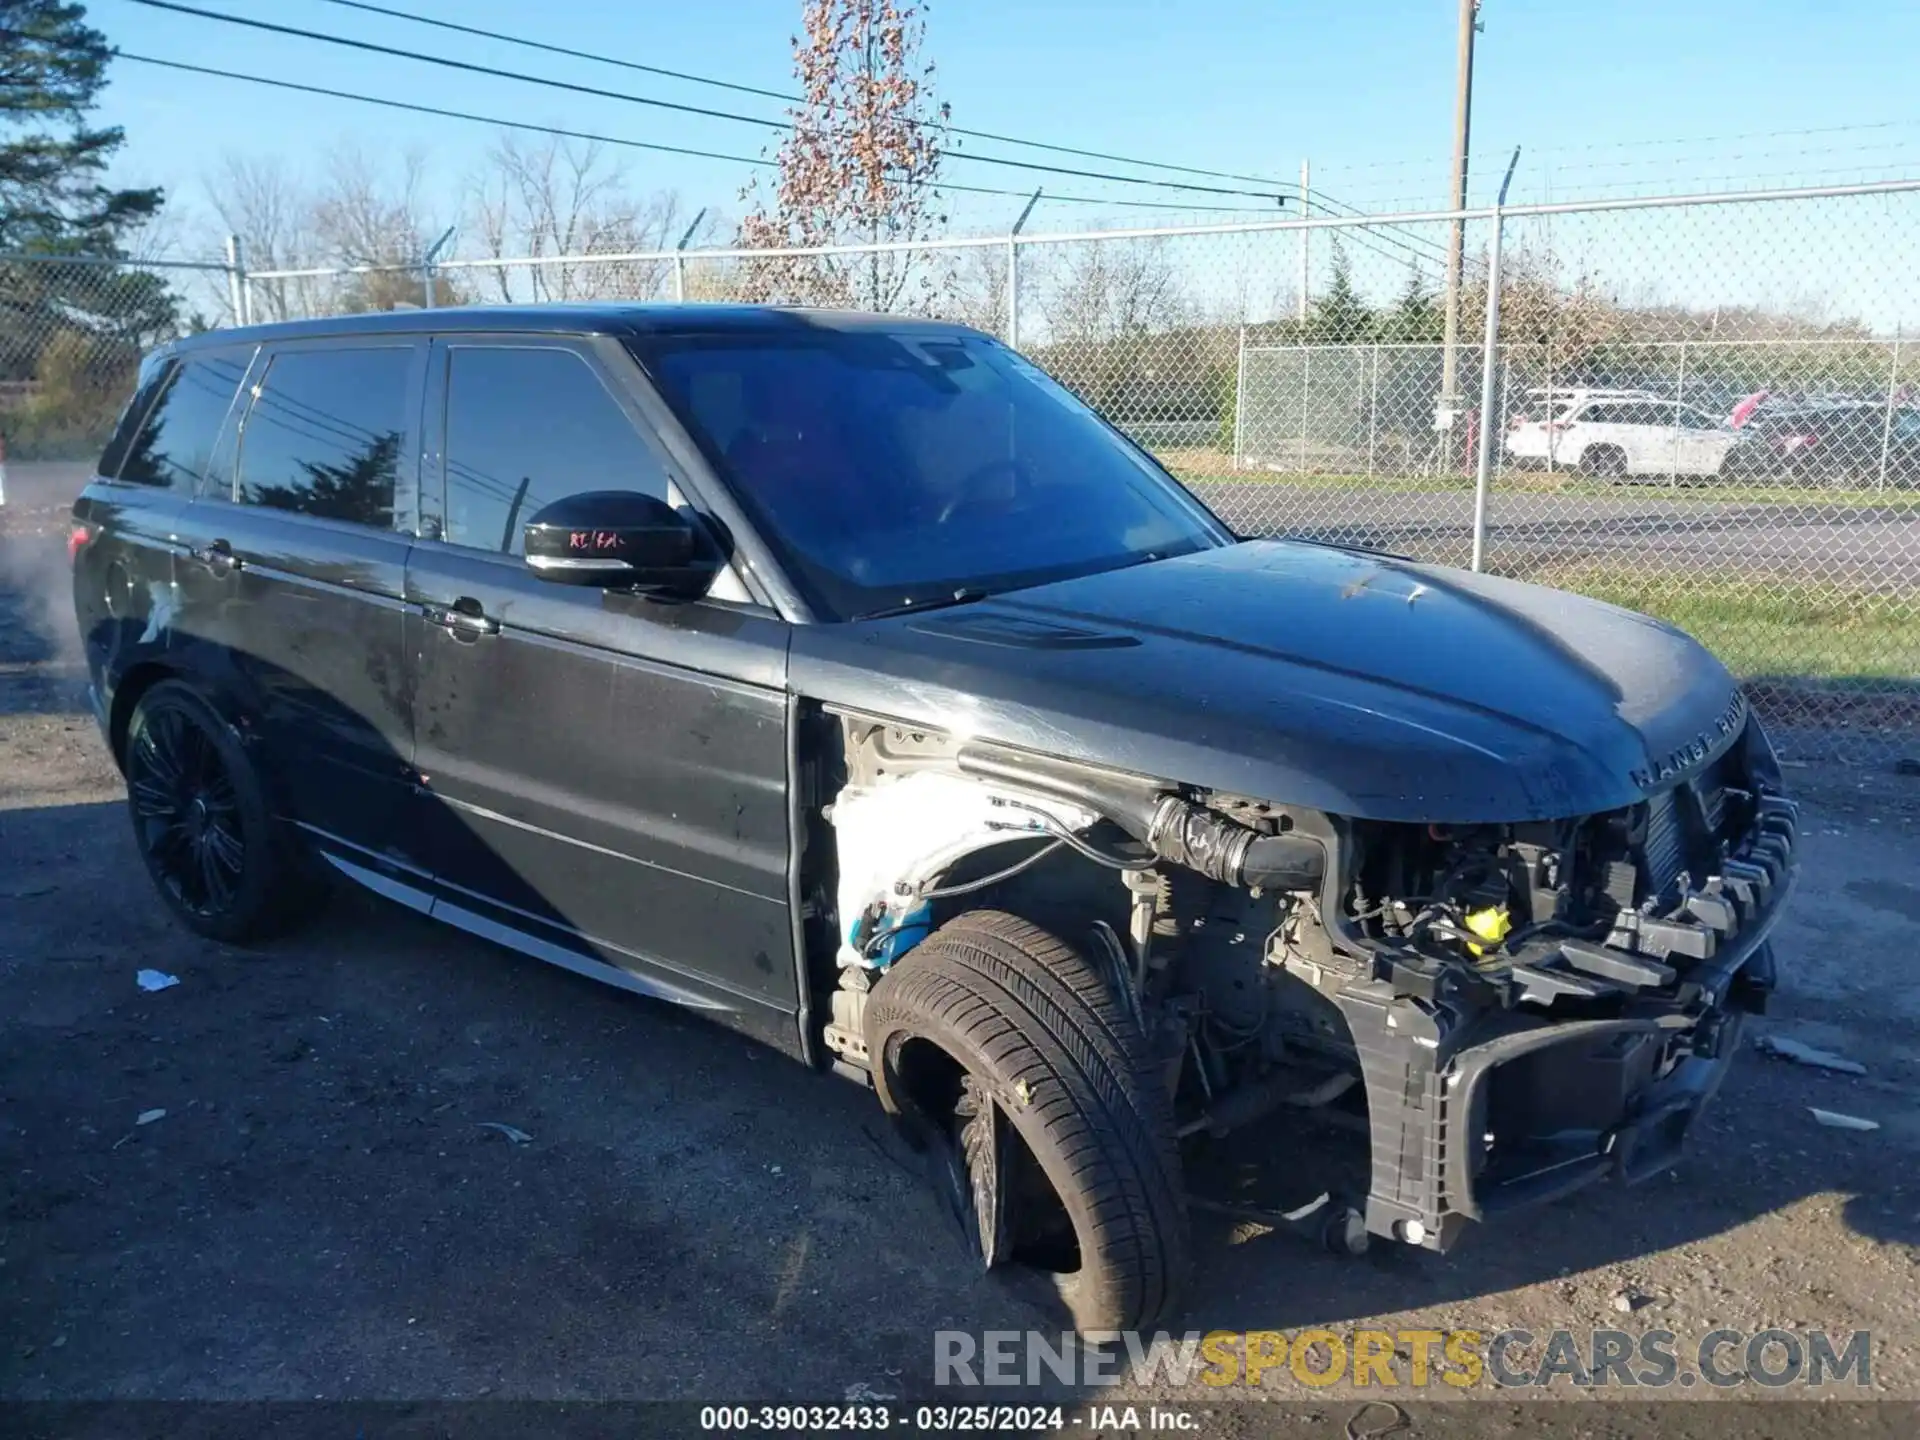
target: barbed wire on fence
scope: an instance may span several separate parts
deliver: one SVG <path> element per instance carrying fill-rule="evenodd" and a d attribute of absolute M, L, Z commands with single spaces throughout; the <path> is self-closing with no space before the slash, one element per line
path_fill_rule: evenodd
<path fill-rule="evenodd" d="M 1920 298 L 1920 181 L 1748 193 L 1588 200 L 1459 211 L 1335 215 L 761 251 L 733 247 L 464 258 L 430 266 L 327 266 L 247 272 L 244 255 L 169 265 L 0 256 L 0 426 L 15 460 L 97 453 L 145 348 L 199 325 L 278 321 L 429 304 L 766 300 L 832 306 L 849 302 L 848 265 L 885 255 L 895 310 L 964 322 L 1009 340 L 1148 450 L 1244 535 L 1288 534 L 1378 548 L 1581 590 L 1668 619 L 1701 636 L 1748 682 L 1788 748 L 1877 756 L 1920 739 Z M 1442 315 L 1449 230 L 1458 223 L 1464 246 L 1453 401 L 1446 404 Z M 1483 442 L 1488 464 L 1484 507 L 1473 494 Z M 1498 293 L 1497 332 L 1486 338 L 1488 297 Z"/>

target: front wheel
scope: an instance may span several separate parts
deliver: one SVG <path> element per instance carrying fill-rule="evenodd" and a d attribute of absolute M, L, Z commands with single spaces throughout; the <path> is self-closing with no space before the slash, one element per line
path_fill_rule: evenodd
<path fill-rule="evenodd" d="M 1616 479 L 1624 478 L 1628 470 L 1628 462 L 1624 451 L 1613 445 L 1595 445 L 1587 448 L 1581 455 L 1578 466 L 1582 474 L 1595 478 Z"/>
<path fill-rule="evenodd" d="M 954 919 L 903 959 L 876 987 L 867 1010 L 866 1031 L 879 1098 L 913 1143 L 927 1154 L 972 1250 L 984 1267 L 1010 1277 L 1045 1280 L 1027 1292 L 1059 1303 L 1076 1329 L 1089 1334 L 1147 1327 L 1171 1309 L 1188 1267 L 1189 1242 L 1170 1099 L 1149 1061 L 1147 1041 L 1121 999 L 1091 963 L 1057 938 L 1012 915 L 980 910 Z"/>
<path fill-rule="evenodd" d="M 151 879 L 172 913 L 193 931 L 214 940 L 231 943 L 262 939 L 284 928 L 304 912 L 318 888 L 302 854 L 273 812 L 257 771 L 231 727 L 189 684 L 167 679 L 141 695 L 128 727 L 124 765 L 134 836 Z"/>

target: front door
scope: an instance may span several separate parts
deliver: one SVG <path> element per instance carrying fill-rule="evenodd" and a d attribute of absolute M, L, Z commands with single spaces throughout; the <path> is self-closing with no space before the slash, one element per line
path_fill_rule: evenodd
<path fill-rule="evenodd" d="M 797 999 L 788 881 L 786 624 L 766 609 L 728 600 L 670 603 L 538 579 L 520 559 L 523 523 L 548 502 L 585 490 L 636 489 L 684 503 L 664 455 L 645 429 L 632 364 L 617 349 L 558 337 L 473 337 L 436 342 L 429 370 L 430 485 L 406 579 L 408 651 L 414 670 L 415 764 L 422 777 L 417 829 L 441 893 L 433 913 L 560 961 L 591 956 L 658 992 L 721 1011 L 741 1027 L 790 1044 Z"/>
<path fill-rule="evenodd" d="M 290 342 L 264 347 L 249 373 L 238 424 L 213 457 L 202 493 L 178 520 L 176 633 L 198 650 L 192 668 L 217 676 L 236 699 L 287 809 L 328 848 L 380 866 L 403 859 L 397 826 L 412 797 L 410 709 L 404 687 L 402 592 L 414 503 L 414 424 L 427 346 L 410 336 L 361 336 L 346 340 Z"/>

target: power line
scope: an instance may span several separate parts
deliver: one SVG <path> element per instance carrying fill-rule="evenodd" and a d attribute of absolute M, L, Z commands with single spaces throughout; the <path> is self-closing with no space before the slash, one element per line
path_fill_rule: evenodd
<path fill-rule="evenodd" d="M 117 50 L 117 58 L 136 63 L 398 110 L 622 147 L 771 168 L 775 163 L 762 157 L 750 157 L 537 124 L 237 72 Z M 1064 203 L 1164 210 L 1169 206 L 1160 201 L 1116 200 L 1072 194 L 1047 194 L 1044 199 Z M 935 182 L 915 182 L 935 189 L 1025 199 L 1029 192 Z M 1181 209 L 1245 214 L 1247 207 L 1188 205 Z"/>
<path fill-rule="evenodd" d="M 1368 232 L 1383 242 L 1397 247 L 1415 264 L 1432 263 L 1445 258 L 1444 246 L 1402 226 L 1383 223 Z M 1323 206 L 1356 218 L 1368 218 L 1368 212 L 1332 197 L 1310 186 L 1307 194 Z M 1336 233 L 1336 238 L 1354 234 L 1350 226 Z M 1430 248 L 1426 252 L 1415 247 L 1415 241 Z"/>
<path fill-rule="evenodd" d="M 426 16 L 361 0 L 322 0 L 338 6 L 577 59 L 794 104 L 805 104 L 803 98 L 779 91 L 626 60 Z M 1283 183 L 1267 177 L 1147 160 L 922 120 L 907 120 L 910 125 L 942 129 L 951 134 L 1038 149 L 1085 158 L 1222 179 L 1277 186 Z"/>
<path fill-rule="evenodd" d="M 554 89 L 778 131 L 789 128 L 786 124 L 711 108 L 641 96 L 389 46 L 363 40 L 207 10 L 166 0 L 131 0 L 141 6 L 347 48 L 422 62 L 463 72 L 533 84 Z M 1254 198 L 1284 203 L 1284 196 L 1274 193 L 1099 172 L 952 149 L 943 158 L 1081 178 L 1196 193 Z"/>

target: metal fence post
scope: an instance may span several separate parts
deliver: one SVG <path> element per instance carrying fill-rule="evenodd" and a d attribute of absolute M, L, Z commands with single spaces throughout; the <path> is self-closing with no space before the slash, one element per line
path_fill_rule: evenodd
<path fill-rule="evenodd" d="M 1482 360 L 1482 382 L 1472 536 L 1471 569 L 1477 572 L 1484 568 L 1488 492 L 1490 484 L 1496 361 L 1502 281 L 1501 265 L 1503 222 L 1502 205 L 1496 204 L 1493 210 L 1486 291 L 1486 318 Z"/>
<path fill-rule="evenodd" d="M 684 303 L 686 299 L 685 251 L 705 217 L 708 208 L 702 207 L 680 238 L 675 248 L 673 260 L 674 298 L 677 303 Z"/>
<path fill-rule="evenodd" d="M 452 239 L 455 232 L 454 227 L 448 227 L 423 256 L 422 261 L 424 298 L 426 308 L 431 309 L 436 307 L 435 263 L 439 254 Z"/>
<path fill-rule="evenodd" d="M 1380 345 L 1377 341 L 1372 345 L 1369 409 L 1369 432 L 1367 466 L 1367 473 L 1370 479 L 1375 471 L 1378 421 Z"/>
<path fill-rule="evenodd" d="M 1007 345 L 1017 351 L 1019 343 L 1019 271 L 1018 258 L 1019 236 L 1042 196 L 1042 188 L 1036 188 L 1010 229 L 1007 238 L 1006 306 L 1007 320 Z"/>
<path fill-rule="evenodd" d="M 1896 328 L 1890 363 L 1889 375 L 1877 485 L 1877 489 L 1884 490 L 1886 486 L 1893 418 L 1897 393 L 1902 334 L 1901 328 Z"/>
<path fill-rule="evenodd" d="M 249 284 L 245 269 L 244 246 L 240 236 L 229 234 L 225 244 L 230 303 L 234 316 L 234 324 L 243 326 L 251 323 L 251 310 Z"/>
<path fill-rule="evenodd" d="M 1681 443 L 1682 411 L 1687 370 L 1687 343 L 1683 338 L 1678 345 L 1678 371 L 1674 412 L 1674 432 L 1670 460 L 1670 486 L 1677 488 L 1678 472 L 1678 451 Z"/>
<path fill-rule="evenodd" d="M 1019 320 L 1019 285 L 1018 242 L 1016 237 L 1010 234 L 1007 241 L 1006 262 L 1006 287 L 1007 293 L 1006 312 L 1007 345 L 1012 349 L 1018 350 Z M 1244 347 L 1244 334 L 1241 341 Z"/>
<path fill-rule="evenodd" d="M 1492 228 L 1486 286 L 1486 320 L 1482 359 L 1481 395 L 1472 541 L 1471 568 L 1477 572 L 1483 570 L 1487 503 L 1490 482 L 1495 384 L 1494 374 L 1497 363 L 1501 293 L 1503 288 L 1502 247 L 1505 207 L 1508 191 L 1521 151 L 1516 146 L 1491 211 Z"/>
<path fill-rule="evenodd" d="M 1553 429 L 1554 413 L 1554 356 L 1553 335 L 1549 333 L 1545 345 L 1545 395 L 1542 412 L 1542 420 L 1547 429 L 1546 454 L 1546 469 L 1549 476 L 1556 472 L 1557 436 Z"/>
<path fill-rule="evenodd" d="M 1298 302 L 1296 319 L 1304 324 L 1308 318 L 1310 303 L 1309 296 L 1311 280 L 1310 257 L 1311 228 L 1303 226 L 1300 230 Z M 1308 219 L 1310 212 L 1310 164 L 1304 158 L 1301 165 L 1299 203 L 1301 220 Z"/>
<path fill-rule="evenodd" d="M 1242 467 L 1243 449 L 1243 433 L 1246 398 L 1247 360 L 1247 340 L 1246 325 L 1239 326 L 1237 367 L 1234 397 L 1233 446 L 1233 468 L 1237 470 Z"/>
<path fill-rule="evenodd" d="M 1299 430 L 1299 472 L 1304 475 L 1307 471 L 1308 423 L 1308 410 L 1311 395 L 1310 384 L 1311 350 L 1303 344 L 1300 348 L 1302 380 L 1301 393 L 1301 412 Z"/>

